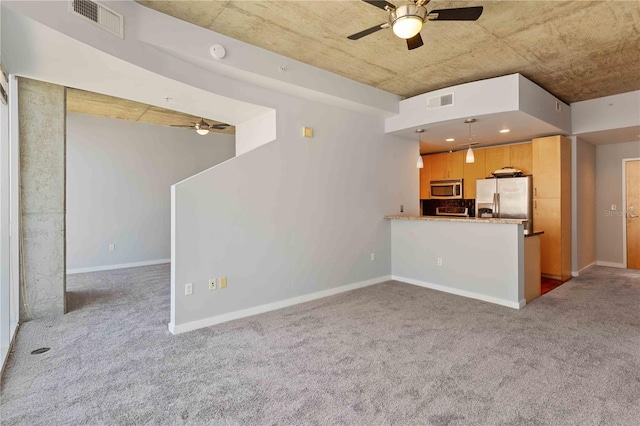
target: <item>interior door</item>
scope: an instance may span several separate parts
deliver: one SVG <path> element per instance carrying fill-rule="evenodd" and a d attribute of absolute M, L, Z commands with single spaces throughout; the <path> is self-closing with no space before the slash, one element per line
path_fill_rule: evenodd
<path fill-rule="evenodd" d="M 627 268 L 634 269 L 640 269 L 640 160 L 626 161 L 625 173 L 626 199 L 626 232 L 627 254 Z"/>

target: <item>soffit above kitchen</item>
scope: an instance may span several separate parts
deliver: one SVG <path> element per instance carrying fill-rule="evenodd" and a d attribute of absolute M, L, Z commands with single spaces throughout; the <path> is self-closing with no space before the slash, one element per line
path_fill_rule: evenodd
<path fill-rule="evenodd" d="M 401 101 L 399 107 L 399 114 L 385 121 L 385 132 L 411 140 L 420 141 L 420 152 L 424 154 L 464 150 L 471 144 L 476 148 L 530 140 L 534 138 L 558 134 L 565 135 L 572 135 L 571 107 L 558 99 L 519 73 L 462 84 L 420 95 Z M 475 121 L 470 125 L 466 122 L 470 117 Z"/>
<path fill-rule="evenodd" d="M 640 8 L 637 1 L 430 1 L 427 10 L 461 7 L 484 6 L 482 16 L 475 22 L 427 21 L 421 32 L 425 46 L 408 51 L 405 40 L 397 38 L 390 29 L 381 30 L 356 41 L 346 39 L 349 35 L 387 21 L 387 12 L 361 1 L 136 1 L 140 4 L 180 19 L 239 40 L 403 97 L 409 97 L 460 84 L 518 72 L 568 104 L 640 89 Z"/>

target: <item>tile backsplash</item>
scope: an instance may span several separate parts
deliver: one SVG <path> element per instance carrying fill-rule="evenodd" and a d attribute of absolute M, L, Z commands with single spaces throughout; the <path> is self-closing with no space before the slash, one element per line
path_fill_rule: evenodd
<path fill-rule="evenodd" d="M 475 217 L 475 199 L 464 199 L 442 200 L 439 199 L 435 200 L 428 199 L 430 200 L 421 200 L 422 206 L 422 215 L 427 216 L 436 216 L 436 207 L 467 207 L 470 217 Z"/>

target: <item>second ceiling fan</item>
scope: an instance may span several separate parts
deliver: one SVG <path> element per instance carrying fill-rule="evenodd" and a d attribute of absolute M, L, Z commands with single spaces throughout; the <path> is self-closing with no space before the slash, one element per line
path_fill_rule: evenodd
<path fill-rule="evenodd" d="M 181 127 L 192 128 L 196 130 L 199 135 L 204 135 L 208 134 L 210 130 L 224 130 L 231 125 L 224 123 L 213 124 L 207 123 L 202 117 L 198 122 L 194 122 L 190 125 L 171 125 L 174 127 Z"/>
<path fill-rule="evenodd" d="M 430 0 L 417 0 L 404 4 L 400 6 L 396 6 L 386 1 L 368 0 L 361 0 L 367 3 L 384 10 L 389 13 L 388 22 L 382 23 L 347 37 L 352 40 L 356 40 L 385 28 L 392 28 L 395 34 L 399 37 L 407 40 L 407 45 L 409 50 L 417 48 L 424 44 L 420 35 L 420 31 L 424 22 L 428 21 L 474 21 L 479 18 L 483 10 L 482 6 L 445 9 L 438 9 L 427 12 L 426 5 Z"/>

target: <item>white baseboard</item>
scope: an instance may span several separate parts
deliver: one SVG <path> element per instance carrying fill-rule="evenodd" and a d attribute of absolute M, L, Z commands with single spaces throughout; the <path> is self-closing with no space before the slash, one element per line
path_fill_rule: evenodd
<path fill-rule="evenodd" d="M 526 300 L 521 300 L 518 302 L 514 302 L 482 294 L 436 284 L 398 276 L 392 276 L 392 279 L 414 285 L 440 291 L 460 296 L 466 297 L 483 301 L 511 308 L 516 309 L 520 309 L 526 305 Z"/>
<path fill-rule="evenodd" d="M 206 318 L 199 320 L 177 325 L 173 323 L 168 324 L 169 331 L 174 335 L 230 321 L 263 313 L 287 307 L 345 292 L 377 284 L 391 280 L 391 276 L 383 276 L 368 280 L 354 283 L 297 297 L 287 299 L 221 315 Z"/>
<path fill-rule="evenodd" d="M 619 263 L 602 261 L 596 261 L 596 264 L 599 266 L 603 266 L 619 268 L 625 268 L 625 266 L 623 263 Z"/>
<path fill-rule="evenodd" d="M 108 265 L 93 267 L 72 269 L 68 269 L 66 272 L 67 275 L 83 273 L 109 270 L 145 266 L 156 265 L 161 264 L 170 263 L 171 259 L 158 259 L 160 260 L 155 260 L 112 265 Z"/>
<path fill-rule="evenodd" d="M 578 276 L 589 268 L 593 266 L 597 265 L 597 261 L 595 261 L 582 268 L 578 271 L 572 271 L 572 276 L 574 277 L 578 277 Z"/>
<path fill-rule="evenodd" d="M 4 372 L 9 353 L 10 353 L 14 343 L 17 330 L 19 326 L 18 320 L 10 321 L 10 326 L 9 341 L 7 346 L 0 347 L 0 360 L 1 364 L 0 369 L 0 377 L 2 377 Z"/>

